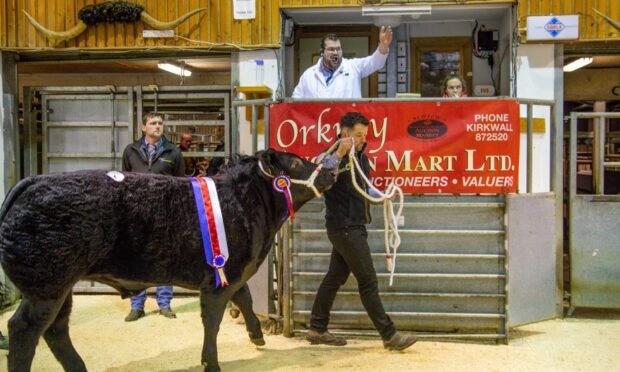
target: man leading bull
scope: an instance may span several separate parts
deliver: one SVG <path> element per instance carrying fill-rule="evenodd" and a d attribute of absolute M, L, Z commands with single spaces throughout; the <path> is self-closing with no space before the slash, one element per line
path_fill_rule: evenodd
<path fill-rule="evenodd" d="M 346 339 L 334 336 L 327 330 L 332 306 L 338 290 L 347 280 L 351 272 L 355 276 L 362 302 L 369 316 L 382 338 L 384 347 L 389 350 L 403 350 L 414 344 L 417 340 L 414 335 L 404 334 L 396 330 L 392 321 L 385 311 L 379 295 L 378 282 L 367 240 L 368 235 L 365 225 L 370 223 L 370 212 L 368 202 L 355 188 L 351 180 L 349 161 L 347 156 L 352 147 L 355 146 L 355 155 L 366 177 L 369 178 L 369 161 L 364 152 L 369 122 L 361 113 L 349 112 L 340 119 L 340 135 L 341 141 L 336 151 L 325 158 L 325 168 L 338 169 L 338 178 L 333 187 L 325 193 L 327 235 L 333 247 L 328 271 L 318 289 L 311 313 L 310 329 L 306 337 L 311 344 L 325 344 L 339 346 L 346 346 Z M 364 184 L 358 174 L 358 184 Z"/>

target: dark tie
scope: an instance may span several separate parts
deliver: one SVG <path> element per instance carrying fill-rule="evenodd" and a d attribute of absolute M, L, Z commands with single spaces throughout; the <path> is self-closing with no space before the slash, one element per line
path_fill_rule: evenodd
<path fill-rule="evenodd" d="M 149 160 L 149 164 L 152 160 L 152 158 L 155 152 L 156 146 L 153 144 L 147 144 L 147 153 Z"/>
<path fill-rule="evenodd" d="M 326 85 L 329 85 L 329 83 L 331 80 L 333 76 L 333 71 L 327 71 L 329 72 L 329 76 L 326 79 Z"/>

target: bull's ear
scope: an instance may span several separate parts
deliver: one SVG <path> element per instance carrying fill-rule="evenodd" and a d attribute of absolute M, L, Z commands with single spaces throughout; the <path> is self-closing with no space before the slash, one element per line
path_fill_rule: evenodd
<path fill-rule="evenodd" d="M 304 166 L 304 162 L 301 158 L 295 157 L 293 157 L 291 161 L 290 167 L 292 170 L 296 170 L 300 169 Z"/>
<path fill-rule="evenodd" d="M 257 156 L 263 167 L 265 171 L 273 175 L 277 173 L 277 162 L 276 153 L 273 149 L 269 148 L 269 149 L 257 152 Z"/>

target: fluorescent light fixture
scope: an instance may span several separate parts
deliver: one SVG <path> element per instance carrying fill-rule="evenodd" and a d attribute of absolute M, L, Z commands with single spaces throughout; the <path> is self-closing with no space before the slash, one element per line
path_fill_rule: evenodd
<path fill-rule="evenodd" d="M 420 6 L 376 6 L 362 7 L 362 15 L 365 16 L 396 15 L 418 15 L 431 14 L 431 5 L 422 5 Z"/>
<path fill-rule="evenodd" d="M 182 76 L 191 76 L 192 72 L 188 70 L 183 67 L 178 66 L 174 64 L 168 63 L 158 63 L 158 68 L 177 75 Z"/>
<path fill-rule="evenodd" d="M 431 14 L 431 5 L 426 5 L 424 6 L 376 6 L 362 7 L 362 16 L 372 16 L 374 24 L 377 26 L 387 26 L 396 27 L 402 22 L 403 16 L 408 16 L 412 19 L 416 19 L 425 14 Z"/>
<path fill-rule="evenodd" d="M 593 58 L 589 57 L 582 57 L 564 66 L 563 69 L 564 72 L 571 72 L 583 67 L 593 62 Z"/>

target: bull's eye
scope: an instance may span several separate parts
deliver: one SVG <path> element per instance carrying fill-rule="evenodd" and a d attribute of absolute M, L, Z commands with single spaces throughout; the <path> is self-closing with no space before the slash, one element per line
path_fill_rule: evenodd
<path fill-rule="evenodd" d="M 303 162 L 299 159 L 293 159 L 292 164 L 291 162 L 291 167 L 292 169 L 296 169 L 302 166 L 303 164 Z"/>

